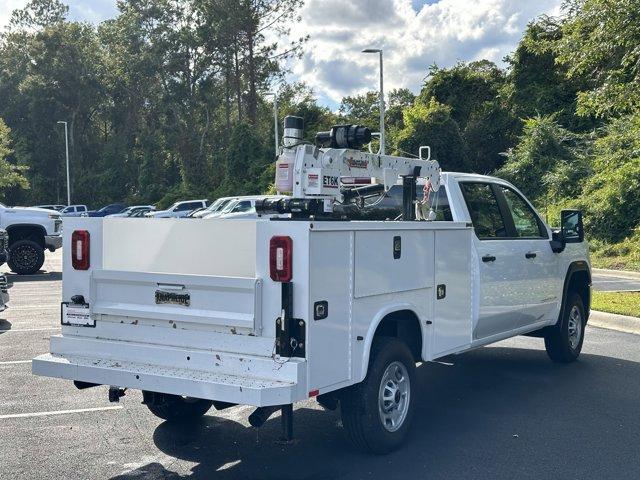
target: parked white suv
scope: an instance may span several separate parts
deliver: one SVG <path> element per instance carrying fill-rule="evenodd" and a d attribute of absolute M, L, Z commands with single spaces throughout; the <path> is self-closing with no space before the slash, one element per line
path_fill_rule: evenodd
<path fill-rule="evenodd" d="M 44 262 L 44 250 L 54 251 L 62 246 L 61 228 L 62 222 L 60 213 L 52 210 L 22 207 L 8 207 L 0 203 L 0 228 L 5 229 L 9 236 L 9 258 L 7 263 L 12 271 L 19 274 L 33 274 L 40 270 Z"/>
<path fill-rule="evenodd" d="M 179 218 L 186 217 L 190 212 L 199 208 L 206 208 L 208 203 L 207 199 L 202 199 L 200 200 L 193 200 L 176 202 L 171 206 L 168 209 L 149 213 L 145 216 L 153 218 Z"/>
<path fill-rule="evenodd" d="M 66 207 L 60 212 L 62 216 L 67 217 L 79 217 L 83 213 L 88 211 L 87 205 L 71 205 Z"/>

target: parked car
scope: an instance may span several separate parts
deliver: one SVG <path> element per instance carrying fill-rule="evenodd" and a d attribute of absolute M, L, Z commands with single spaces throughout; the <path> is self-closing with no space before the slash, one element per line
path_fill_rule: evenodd
<path fill-rule="evenodd" d="M 7 262 L 9 267 L 13 272 L 24 275 L 37 273 L 45 262 L 45 248 L 52 252 L 62 247 L 61 227 L 62 223 L 61 216 L 59 212 L 48 209 L 21 207 L 7 207 L 0 203 L 0 228 L 5 229 L 9 236 L 9 258 Z"/>
<path fill-rule="evenodd" d="M 85 217 L 105 217 L 109 215 L 119 213 L 123 211 L 126 207 L 126 205 L 122 203 L 114 203 L 103 207 L 99 210 L 95 211 L 88 211 L 81 214 L 80 216 Z"/>
<path fill-rule="evenodd" d="M 256 200 L 261 199 L 270 198 L 274 199 L 287 198 L 286 196 L 272 195 L 261 195 L 259 196 L 246 196 L 238 197 L 230 202 L 219 212 L 215 212 L 203 218 L 208 219 L 216 218 L 225 219 L 258 218 L 262 216 L 275 217 L 285 217 L 289 215 L 269 214 L 271 215 L 260 215 L 256 213 L 255 204 Z"/>
<path fill-rule="evenodd" d="M 107 217 L 127 217 L 142 216 L 147 213 L 155 211 L 156 207 L 152 205 L 139 205 L 137 206 L 130 206 L 126 208 L 122 211 L 118 213 L 107 215 Z M 133 215 L 137 213 L 139 215 Z"/>
<path fill-rule="evenodd" d="M 150 212 L 146 214 L 147 217 L 158 218 L 182 218 L 187 216 L 192 211 L 199 208 L 206 208 L 209 200 L 203 199 L 201 200 L 192 200 L 176 202 L 168 208 L 168 209 L 154 212 Z"/>
<path fill-rule="evenodd" d="M 61 210 L 61 215 L 64 217 L 77 217 L 88 211 L 87 205 L 70 205 Z"/>
<path fill-rule="evenodd" d="M 48 205 L 40 205 L 32 207 L 30 208 L 38 208 L 42 209 L 53 210 L 61 212 L 66 206 L 64 205 L 58 205 L 50 204 Z"/>
<path fill-rule="evenodd" d="M 195 218 L 203 218 L 208 215 L 221 211 L 228 203 L 237 198 L 238 197 L 221 197 L 213 202 L 212 204 L 205 208 L 197 212 L 193 212 L 188 216 Z"/>

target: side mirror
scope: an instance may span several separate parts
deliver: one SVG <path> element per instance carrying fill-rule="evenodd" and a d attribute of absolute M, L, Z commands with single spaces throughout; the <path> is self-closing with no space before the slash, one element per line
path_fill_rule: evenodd
<path fill-rule="evenodd" d="M 550 243 L 553 252 L 560 253 L 564 250 L 567 243 L 581 243 L 584 239 L 584 230 L 582 216 L 582 212 L 577 210 L 561 210 L 561 229 L 553 231 L 552 239 Z"/>
<path fill-rule="evenodd" d="M 566 243 L 580 243 L 584 241 L 584 229 L 583 225 L 582 212 L 578 210 L 561 210 L 561 232 L 562 240 Z"/>

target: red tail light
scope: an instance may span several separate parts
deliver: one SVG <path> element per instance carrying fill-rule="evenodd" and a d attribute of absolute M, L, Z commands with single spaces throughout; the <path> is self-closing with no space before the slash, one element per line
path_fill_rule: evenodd
<path fill-rule="evenodd" d="M 88 270 L 90 266 L 90 235 L 88 231 L 84 230 L 77 230 L 73 232 L 71 239 L 72 259 L 72 265 L 75 270 Z"/>
<path fill-rule="evenodd" d="M 292 239 L 287 236 L 277 236 L 270 239 L 270 276 L 272 280 L 280 282 L 287 282 L 291 281 L 292 275 Z"/>

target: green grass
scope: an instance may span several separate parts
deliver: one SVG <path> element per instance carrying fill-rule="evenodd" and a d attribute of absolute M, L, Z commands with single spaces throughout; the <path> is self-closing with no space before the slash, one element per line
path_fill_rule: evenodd
<path fill-rule="evenodd" d="M 636 228 L 631 236 L 616 244 L 610 244 L 595 240 L 590 241 L 591 255 L 592 265 L 597 268 L 604 268 L 618 270 L 640 271 L 640 228 Z"/>
<path fill-rule="evenodd" d="M 640 292 L 606 292 L 592 291 L 592 297 L 591 308 L 595 310 L 611 313 L 640 317 Z"/>

